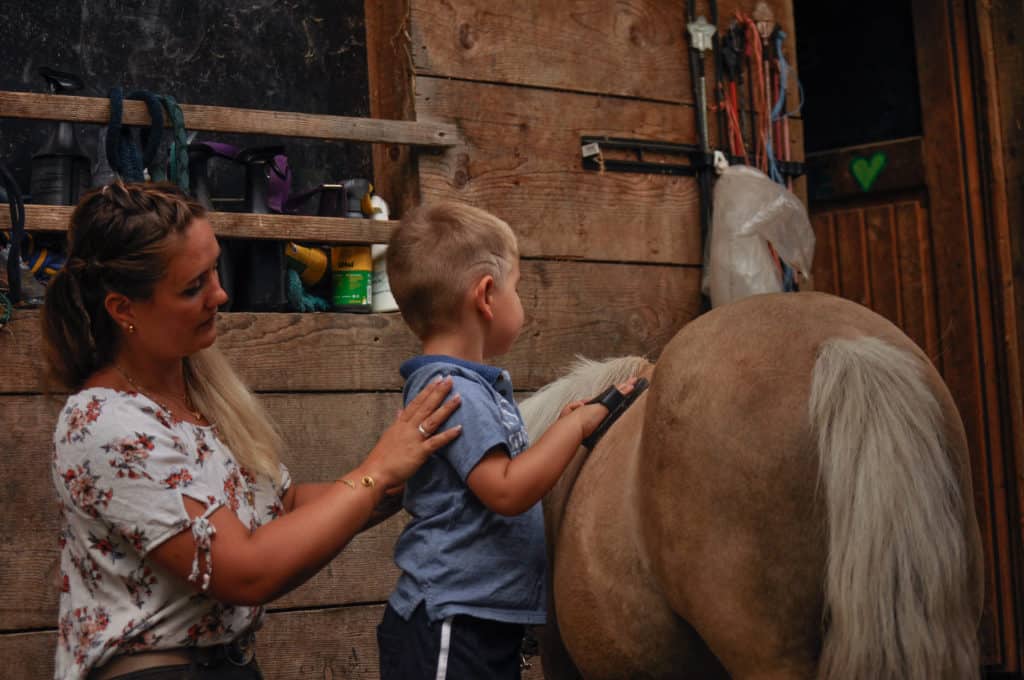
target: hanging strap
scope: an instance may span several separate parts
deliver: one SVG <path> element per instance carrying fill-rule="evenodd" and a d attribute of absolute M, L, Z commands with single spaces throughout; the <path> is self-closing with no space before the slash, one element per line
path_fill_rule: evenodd
<path fill-rule="evenodd" d="M 0 162 L 0 183 L 6 191 L 12 225 L 9 251 L 6 264 L 9 289 L 9 298 L 11 303 L 18 303 L 21 299 L 21 269 L 20 269 L 22 246 L 25 234 L 25 216 L 23 199 L 17 183 L 6 165 Z"/>
<path fill-rule="evenodd" d="M 113 169 L 126 181 L 140 182 L 145 180 L 144 169 L 152 164 L 158 152 L 163 133 L 164 120 L 162 104 L 155 94 L 144 90 L 136 90 L 127 95 L 128 99 L 141 100 L 145 101 L 151 120 L 149 132 L 145 139 L 145 149 L 141 152 L 131 138 L 129 129 L 122 127 L 124 91 L 122 87 L 114 86 L 109 93 L 111 112 L 106 141 L 106 149 L 108 161 Z"/>
<path fill-rule="evenodd" d="M 172 123 L 172 140 L 170 148 L 169 169 L 169 179 L 174 182 L 184 191 L 189 191 L 188 142 L 185 127 L 184 116 L 179 105 L 171 95 L 157 95 Z"/>

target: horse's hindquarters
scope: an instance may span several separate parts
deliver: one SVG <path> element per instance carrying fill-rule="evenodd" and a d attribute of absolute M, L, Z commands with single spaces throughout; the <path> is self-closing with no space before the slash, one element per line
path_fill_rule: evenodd
<path fill-rule="evenodd" d="M 940 539 L 914 531 L 926 522 L 913 523 L 903 517 L 955 494 L 967 499 L 949 529 L 961 554 L 978 555 L 961 429 L 949 395 L 920 352 L 892 323 L 858 305 L 829 296 L 804 294 L 753 298 L 705 315 L 679 333 L 659 359 L 649 396 L 638 486 L 643 489 L 637 526 L 642 528 L 653 575 L 673 610 L 692 624 L 734 678 L 816 678 L 824 630 L 851 636 L 850 643 L 869 660 L 913 639 L 896 630 L 883 635 L 900 636 L 900 642 L 885 647 L 877 636 L 858 633 L 877 624 L 860 620 L 854 632 L 830 630 L 823 587 L 826 563 L 837 558 L 828 541 L 841 529 L 827 520 L 842 488 L 852 493 L 852 505 L 867 521 L 894 526 L 893 540 L 849 544 L 847 554 L 866 553 L 868 574 L 893 564 L 908 568 L 907 576 L 894 576 L 905 595 L 937 568 L 922 563 L 913 546 Z M 861 463 L 831 486 L 820 482 L 822 457 L 856 454 L 835 452 L 833 444 L 819 454 L 817 435 L 828 419 L 811 422 L 808 403 L 820 349 L 836 339 L 860 339 L 868 336 L 912 359 L 943 406 L 939 423 L 954 447 L 911 451 L 920 466 L 945 466 L 958 483 L 929 486 L 926 474 L 910 475 L 904 492 L 886 495 L 888 506 L 877 502 L 877 491 L 906 466 L 897 445 L 901 418 L 891 417 L 886 383 L 857 395 L 846 382 L 835 386 L 836 405 L 859 399 L 864 413 L 876 413 L 883 443 L 870 474 L 864 477 Z M 929 589 L 932 611 L 943 611 L 941 602 L 958 603 L 979 587 L 977 569 L 956 572 L 953 582 Z M 835 677 L 936 678 L 970 677 L 950 671 L 932 673 L 883 660 L 880 665 L 859 667 L 865 671 Z M 957 623 L 924 613 L 935 634 L 950 634 L 948 647 L 972 634 Z M 878 612 L 892 606 L 893 595 L 879 591 L 854 594 Z M 912 419 L 922 407 L 910 398 L 903 413 Z M 864 369 L 878 376 L 894 370 L 875 367 Z M 857 426 L 832 441 L 849 441 Z M 893 549 L 902 551 L 898 559 L 888 559 Z M 900 668 L 879 674 L 867 669 Z"/>
<path fill-rule="evenodd" d="M 820 643 L 822 600 L 820 582 L 825 560 L 825 531 L 822 499 L 816 495 L 817 458 L 806 428 L 807 386 L 814 350 L 789 344 L 793 356 L 775 356 L 761 338 L 762 316 L 718 323 L 711 314 L 688 325 L 665 350 L 656 366 L 644 428 L 643 464 L 638 479 L 641 514 L 637 521 L 659 586 L 672 609 L 694 627 L 734 678 L 812 678 Z"/>
<path fill-rule="evenodd" d="M 669 608 L 648 571 L 645 556 L 641 554 L 636 524 L 635 480 L 639 446 L 637 438 L 642 422 L 645 397 L 640 398 L 596 447 L 578 476 L 558 534 L 552 565 L 557 617 L 563 639 L 583 677 L 589 680 L 632 678 L 689 678 L 707 680 L 726 676 L 695 632 Z"/>

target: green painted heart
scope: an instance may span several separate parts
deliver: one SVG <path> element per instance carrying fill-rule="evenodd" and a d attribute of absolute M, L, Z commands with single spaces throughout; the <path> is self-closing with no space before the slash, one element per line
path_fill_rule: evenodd
<path fill-rule="evenodd" d="M 876 181 L 879 176 L 886 166 L 888 162 L 887 154 L 883 152 L 876 152 L 870 158 L 856 157 L 850 162 L 850 171 L 856 181 L 863 191 L 868 192 Z"/>

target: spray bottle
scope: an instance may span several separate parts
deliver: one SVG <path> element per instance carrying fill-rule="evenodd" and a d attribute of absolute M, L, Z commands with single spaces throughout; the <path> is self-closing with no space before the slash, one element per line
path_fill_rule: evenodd
<path fill-rule="evenodd" d="M 77 203 L 79 196 L 87 190 L 91 181 L 90 160 L 78 141 L 73 125 L 67 121 L 60 121 L 47 141 L 32 157 L 30 187 L 32 202 L 39 204 L 60 205 L 72 205 Z M 46 81 L 50 93 L 59 94 L 76 91 L 84 87 L 81 79 L 72 74 L 44 67 L 38 71 Z"/>
<path fill-rule="evenodd" d="M 239 304 L 244 310 L 262 312 L 282 312 L 288 310 L 287 287 L 287 273 L 284 244 L 276 241 L 242 241 L 237 283 Z M 247 212 L 261 214 L 281 211 L 283 198 L 287 194 L 277 184 L 284 179 L 278 166 L 287 168 L 283 146 L 271 146 L 245 149 L 237 155 L 237 160 L 245 164 L 247 169 L 246 177 L 245 206 Z M 273 179 L 270 173 L 278 173 L 278 177 Z"/>

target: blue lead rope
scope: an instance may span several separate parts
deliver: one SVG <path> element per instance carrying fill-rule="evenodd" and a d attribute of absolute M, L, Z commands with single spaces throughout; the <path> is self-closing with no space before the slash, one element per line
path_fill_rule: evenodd
<path fill-rule="evenodd" d="M 123 180 L 131 182 L 140 182 L 145 180 L 144 169 L 153 163 L 162 139 L 164 120 L 162 103 L 156 95 L 145 90 L 136 90 L 128 94 L 127 99 L 144 100 L 151 119 L 149 134 L 145 141 L 145 150 L 140 150 L 132 139 L 130 129 L 122 127 L 124 91 L 122 87 L 116 86 L 111 89 L 109 94 L 111 111 L 106 140 L 106 152 L 108 161 L 114 171 L 120 175 Z"/>

